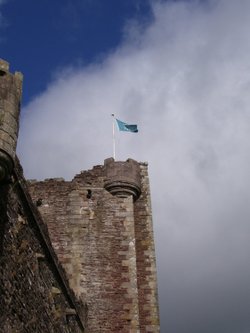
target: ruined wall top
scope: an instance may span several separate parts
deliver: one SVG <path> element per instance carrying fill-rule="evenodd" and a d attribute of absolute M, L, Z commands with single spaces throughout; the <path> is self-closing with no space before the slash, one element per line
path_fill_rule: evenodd
<path fill-rule="evenodd" d="M 9 71 L 9 63 L 6 61 L 0 58 L 0 76 L 3 76 L 7 74 L 13 75 Z M 23 79 L 23 75 L 22 73 L 17 71 L 17 72 L 14 73 L 15 78 L 16 77 L 18 81 L 22 81 Z"/>

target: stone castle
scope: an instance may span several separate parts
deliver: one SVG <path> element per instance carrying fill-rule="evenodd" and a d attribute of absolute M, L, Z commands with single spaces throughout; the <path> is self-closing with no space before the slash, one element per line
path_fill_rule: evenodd
<path fill-rule="evenodd" d="M 71 182 L 60 178 L 41 181 L 26 181 L 23 175 L 21 166 L 16 156 L 16 149 L 22 88 L 22 73 L 10 74 L 8 62 L 0 60 L 0 296 L 0 333 L 78 333 L 82 332 L 97 333 L 156 333 L 160 331 L 159 320 L 155 256 L 149 183 L 146 163 L 139 163 L 131 158 L 122 163 L 110 158 L 106 159 L 103 166 L 95 166 L 92 170 L 80 172 Z"/>

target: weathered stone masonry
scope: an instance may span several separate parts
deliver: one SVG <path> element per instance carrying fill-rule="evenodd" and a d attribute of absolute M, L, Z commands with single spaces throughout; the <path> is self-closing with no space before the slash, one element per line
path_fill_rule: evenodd
<path fill-rule="evenodd" d="M 57 259 L 49 239 L 46 226 L 41 219 L 39 214 L 33 204 L 25 186 L 25 181 L 21 175 L 20 171 L 13 174 L 11 184 L 2 184 L 0 188 L 0 282 L 0 333 L 7 333 L 52 333 L 82 333 L 86 324 L 86 306 L 77 300 L 70 289 L 64 272 Z"/>
<path fill-rule="evenodd" d="M 130 159 L 125 162 L 116 162 L 111 158 L 105 161 L 104 166 L 97 166 L 76 176 L 73 180 L 68 182 L 61 179 L 49 179 L 43 182 L 30 181 L 29 189 L 34 201 L 38 201 L 42 203 L 39 209 L 47 224 L 53 245 L 61 262 L 67 273 L 71 287 L 78 296 L 86 300 L 89 309 L 88 318 L 88 326 L 89 332 L 131 332 L 159 332 L 159 323 L 155 259 L 149 186 L 147 172 L 147 165 Z"/>

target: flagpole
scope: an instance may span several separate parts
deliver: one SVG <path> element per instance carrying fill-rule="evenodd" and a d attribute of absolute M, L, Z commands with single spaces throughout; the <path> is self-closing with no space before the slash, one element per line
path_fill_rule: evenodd
<path fill-rule="evenodd" d="M 116 115 L 112 114 L 113 120 L 112 128 L 112 132 L 113 136 L 112 134 L 113 140 L 113 157 L 115 161 L 115 116 Z"/>

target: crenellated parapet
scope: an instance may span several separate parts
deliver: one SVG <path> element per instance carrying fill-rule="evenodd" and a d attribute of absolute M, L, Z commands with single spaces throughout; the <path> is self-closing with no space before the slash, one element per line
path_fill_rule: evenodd
<path fill-rule="evenodd" d="M 134 201 L 138 199 L 141 193 L 141 185 L 140 166 L 138 162 L 132 159 L 128 159 L 126 162 L 116 161 L 112 158 L 109 158 L 104 161 L 104 173 L 105 175 L 104 188 L 112 194 L 118 197 L 127 197 L 133 195 Z"/>
<path fill-rule="evenodd" d="M 6 180 L 10 177 L 13 168 L 16 151 L 16 147 L 19 127 L 19 123 L 20 105 L 22 93 L 22 85 L 23 77 L 20 72 L 16 72 L 12 75 L 9 71 L 9 63 L 1 59 L 0 60 L 0 181 Z"/>

